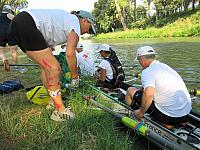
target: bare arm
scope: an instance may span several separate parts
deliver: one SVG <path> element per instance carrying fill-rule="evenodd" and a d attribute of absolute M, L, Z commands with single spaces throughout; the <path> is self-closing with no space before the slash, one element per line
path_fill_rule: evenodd
<path fill-rule="evenodd" d="M 100 80 L 104 82 L 106 79 L 106 69 L 102 69 L 101 67 L 100 74 Z"/>
<path fill-rule="evenodd" d="M 70 72 L 71 72 L 72 79 L 74 79 L 78 78 L 77 63 L 76 55 L 75 50 L 76 50 L 77 44 L 79 40 L 79 38 L 77 34 L 73 31 L 72 31 L 68 34 L 67 41 L 66 54 L 66 58 Z"/>
<path fill-rule="evenodd" d="M 155 88 L 151 87 L 147 87 L 147 89 L 146 87 L 143 93 L 141 105 L 141 108 L 135 111 L 135 114 L 139 120 L 140 119 L 142 118 L 144 114 L 148 109 L 152 103 L 154 95 Z"/>

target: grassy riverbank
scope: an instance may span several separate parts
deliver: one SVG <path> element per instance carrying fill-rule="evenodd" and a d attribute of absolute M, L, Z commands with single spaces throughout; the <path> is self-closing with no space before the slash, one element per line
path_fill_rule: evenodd
<path fill-rule="evenodd" d="M 94 94 L 93 91 L 83 87 L 77 90 L 73 93 L 68 94 L 68 98 L 65 102 L 66 105 L 70 105 L 76 114 L 74 120 L 59 123 L 55 122 L 50 119 L 51 111 L 46 110 L 44 106 L 32 104 L 25 98 L 26 90 L 20 90 L 6 95 L 0 96 L 0 149 L 50 149 L 84 150 L 86 149 L 91 150 L 95 149 L 96 150 L 106 149 L 125 150 L 134 149 L 133 143 L 132 139 L 129 139 L 129 132 L 120 132 L 116 124 L 118 121 L 114 120 L 112 116 L 102 111 L 90 109 L 93 106 L 88 106 L 86 102 L 82 98 L 82 94 Z M 40 83 L 39 76 L 39 70 L 35 67 L 26 67 L 28 72 L 21 73 L 18 71 L 11 70 L 10 72 L 5 72 L 2 66 L 0 80 L 2 82 L 11 79 L 19 79 L 26 88 Z M 19 63 L 32 63 L 21 53 Z"/>
<path fill-rule="evenodd" d="M 103 34 L 99 34 L 95 37 L 94 38 L 99 40 L 102 39 L 108 39 L 127 38 L 144 38 L 163 37 L 183 37 L 196 36 L 200 36 L 200 11 L 195 12 L 197 13 L 189 13 L 188 15 L 176 16 L 174 20 L 173 17 L 167 19 L 173 20 L 164 26 L 160 28 L 151 27 L 147 28 L 144 30 L 135 29 L 127 31 L 121 31 L 110 33 Z"/>

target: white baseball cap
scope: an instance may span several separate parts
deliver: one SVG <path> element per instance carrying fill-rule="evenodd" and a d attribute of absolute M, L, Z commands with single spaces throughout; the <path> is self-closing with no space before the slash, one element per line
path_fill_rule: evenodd
<path fill-rule="evenodd" d="M 106 44 L 103 44 L 99 46 L 98 51 L 98 52 L 103 51 L 110 51 L 110 45 Z"/>
<path fill-rule="evenodd" d="M 83 46 L 80 42 L 79 44 L 78 42 L 77 47 L 79 50 L 81 48 L 82 50 Z"/>
<path fill-rule="evenodd" d="M 150 46 L 143 46 L 137 49 L 136 58 L 137 60 L 137 57 L 147 55 L 155 54 L 155 50 Z"/>

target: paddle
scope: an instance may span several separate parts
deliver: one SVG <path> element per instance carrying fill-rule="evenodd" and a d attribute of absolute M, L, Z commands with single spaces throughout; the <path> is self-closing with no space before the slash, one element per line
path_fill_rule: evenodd
<path fill-rule="evenodd" d="M 9 66 L 40 66 L 37 64 L 9 64 Z M 2 64 L 0 64 L 0 66 L 5 66 Z"/>
<path fill-rule="evenodd" d="M 95 97 L 89 96 L 83 96 L 83 98 L 92 104 L 105 111 L 111 114 L 123 122 L 123 124 L 134 130 L 138 135 L 141 135 L 146 136 L 148 132 L 147 126 L 146 128 L 143 124 L 143 122 L 138 122 L 126 116 L 120 115 L 122 114 L 117 113 L 111 109 L 102 105 L 95 100 Z"/>

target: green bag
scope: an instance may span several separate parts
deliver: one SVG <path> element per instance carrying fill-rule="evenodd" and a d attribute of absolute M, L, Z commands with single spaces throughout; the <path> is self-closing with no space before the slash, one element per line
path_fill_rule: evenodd
<path fill-rule="evenodd" d="M 26 93 L 26 96 L 29 101 L 35 104 L 42 105 L 47 105 L 49 103 L 50 97 L 47 91 L 44 86 L 35 86 L 35 87 Z"/>
<path fill-rule="evenodd" d="M 66 83 L 71 83 L 71 74 L 69 69 L 67 65 L 66 56 L 66 52 L 61 52 L 60 54 L 55 56 L 61 66 L 62 72 L 61 77 L 61 81 L 60 79 L 61 83 L 62 88 L 64 88 Z"/>

